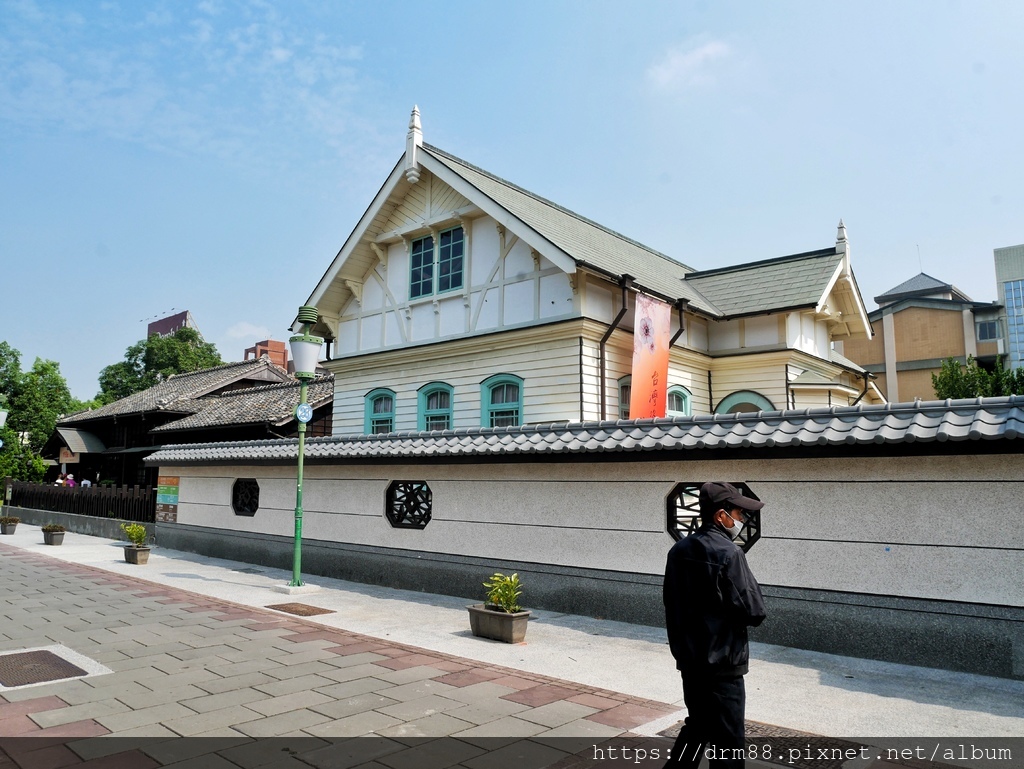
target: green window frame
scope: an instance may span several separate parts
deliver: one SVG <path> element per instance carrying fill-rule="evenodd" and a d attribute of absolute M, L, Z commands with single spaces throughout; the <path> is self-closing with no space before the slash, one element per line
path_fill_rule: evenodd
<path fill-rule="evenodd" d="M 457 226 L 440 232 L 436 244 L 433 236 L 426 236 L 412 241 L 410 251 L 410 300 L 461 289 L 464 283 L 465 249 L 465 234 L 462 226 Z"/>
<path fill-rule="evenodd" d="M 625 420 L 629 419 L 631 391 L 631 374 L 618 379 L 619 409 L 619 418 Z"/>
<path fill-rule="evenodd" d="M 692 395 L 688 389 L 679 385 L 669 386 L 667 394 L 666 416 L 673 417 L 692 416 Z"/>
<path fill-rule="evenodd" d="M 437 293 L 460 289 L 463 285 L 465 246 L 464 230 L 461 225 L 441 232 L 439 236 L 438 270 Z"/>
<path fill-rule="evenodd" d="M 716 414 L 744 413 L 760 411 L 772 411 L 776 410 L 772 403 L 764 396 L 754 391 L 747 390 L 735 391 L 721 400 L 715 410 Z"/>
<path fill-rule="evenodd" d="M 453 429 L 453 414 L 454 394 L 452 386 L 442 382 L 431 382 L 418 389 L 418 427 L 420 431 L 442 430 Z"/>
<path fill-rule="evenodd" d="M 383 434 L 395 431 L 395 415 L 396 395 L 393 390 L 386 388 L 378 388 L 368 392 L 364 398 L 365 409 L 364 414 L 364 430 L 366 434 Z"/>
<path fill-rule="evenodd" d="M 523 417 L 523 390 L 524 380 L 520 377 L 509 374 L 499 374 L 488 378 L 481 383 L 481 424 L 485 427 L 508 427 L 521 425 Z"/>
<path fill-rule="evenodd" d="M 433 294 L 434 241 L 430 235 L 413 241 L 410 252 L 410 298 L 413 299 Z"/>

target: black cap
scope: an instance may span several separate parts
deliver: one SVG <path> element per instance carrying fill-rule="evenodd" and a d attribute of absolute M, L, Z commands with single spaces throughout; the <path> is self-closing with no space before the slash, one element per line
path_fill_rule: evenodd
<path fill-rule="evenodd" d="M 709 482 L 702 485 L 699 495 L 699 506 L 702 513 L 710 515 L 721 509 L 731 510 L 737 508 L 749 511 L 759 511 L 763 506 L 763 502 L 743 495 L 736 487 L 728 483 L 716 482 Z"/>

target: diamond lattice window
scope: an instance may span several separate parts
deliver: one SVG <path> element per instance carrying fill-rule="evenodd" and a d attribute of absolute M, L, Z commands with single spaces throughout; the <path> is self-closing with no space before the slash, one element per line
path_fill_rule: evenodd
<path fill-rule="evenodd" d="M 667 498 L 666 505 L 668 532 L 676 541 L 696 531 L 701 525 L 699 505 L 699 491 L 704 482 L 693 483 L 681 482 L 676 485 Z M 746 553 L 760 537 L 761 524 L 760 511 L 747 512 L 747 519 L 739 536 L 735 541 Z M 740 482 L 730 482 L 746 497 L 758 499 L 747 484 Z"/>
<path fill-rule="evenodd" d="M 259 486 L 256 479 L 235 479 L 232 490 L 232 507 L 235 515 L 253 517 L 259 508 Z"/>
<path fill-rule="evenodd" d="M 386 493 L 386 505 L 385 514 L 392 527 L 401 528 L 424 529 L 431 519 L 432 503 L 432 493 L 425 481 L 394 481 L 388 485 Z"/>

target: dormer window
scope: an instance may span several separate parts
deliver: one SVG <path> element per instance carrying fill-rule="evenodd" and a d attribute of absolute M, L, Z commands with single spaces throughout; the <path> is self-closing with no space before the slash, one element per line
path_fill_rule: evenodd
<path fill-rule="evenodd" d="M 410 258 L 410 300 L 462 288 L 464 272 L 464 230 L 459 226 L 440 232 L 437 244 L 432 236 L 428 236 L 414 240 L 411 245 Z"/>

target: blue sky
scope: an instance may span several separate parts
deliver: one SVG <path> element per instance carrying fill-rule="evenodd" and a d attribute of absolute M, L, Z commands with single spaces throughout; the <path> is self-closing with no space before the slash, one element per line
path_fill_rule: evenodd
<path fill-rule="evenodd" d="M 186 308 L 227 361 L 261 338 L 287 339 L 287 327 L 404 149 L 409 112 L 418 103 L 426 141 L 701 270 L 830 246 L 841 216 L 852 240 L 853 266 L 866 301 L 923 270 L 986 302 L 996 299 L 991 249 L 1024 242 L 1023 48 L 1024 4 L 1017 2 L 557 2 L 336 2 L 215 0 L 167 2 L 0 0 L 0 338 L 21 350 L 26 369 L 37 356 L 58 361 L 76 397 L 95 395 L 98 372 L 144 335 L 147 321 Z"/>

